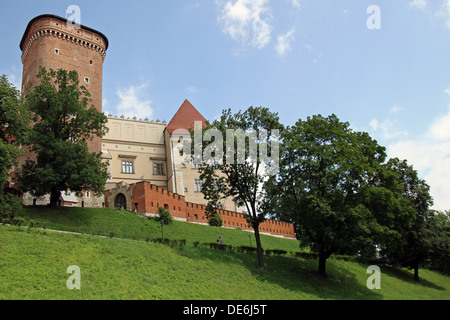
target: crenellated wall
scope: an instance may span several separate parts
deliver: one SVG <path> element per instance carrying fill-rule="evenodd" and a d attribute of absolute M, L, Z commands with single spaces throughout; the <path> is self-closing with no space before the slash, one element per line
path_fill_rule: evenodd
<path fill-rule="evenodd" d="M 115 202 L 116 197 L 122 194 L 126 197 L 128 210 L 148 215 L 156 215 L 159 207 L 167 209 L 176 220 L 208 225 L 208 221 L 205 214 L 206 205 L 203 205 L 185 201 L 185 197 L 162 188 L 147 182 L 139 182 L 134 184 L 126 185 L 122 183 L 117 184 L 116 188 L 107 191 L 105 195 L 105 202 L 107 207 L 113 207 Z M 260 224 L 260 233 L 265 234 L 293 239 L 296 238 L 293 224 L 284 222 L 272 220 L 267 220 Z M 226 210 L 219 210 L 217 212 L 221 215 L 223 222 L 223 227 L 228 228 L 235 229 L 239 228 L 248 231 L 254 231 L 247 222 L 244 214 Z"/>

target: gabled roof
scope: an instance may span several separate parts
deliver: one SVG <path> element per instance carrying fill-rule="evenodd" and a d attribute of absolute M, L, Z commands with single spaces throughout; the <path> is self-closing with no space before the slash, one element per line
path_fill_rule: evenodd
<path fill-rule="evenodd" d="M 188 130 L 194 127 L 194 121 L 201 121 L 205 128 L 207 121 L 193 105 L 186 99 L 181 106 L 168 125 L 167 124 L 166 130 L 171 134 L 176 130 L 181 129 Z"/>

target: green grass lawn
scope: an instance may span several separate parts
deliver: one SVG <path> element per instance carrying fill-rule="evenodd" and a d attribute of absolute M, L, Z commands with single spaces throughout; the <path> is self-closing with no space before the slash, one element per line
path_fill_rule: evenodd
<path fill-rule="evenodd" d="M 265 256 L 266 272 L 261 272 L 257 267 L 255 255 L 202 248 L 196 248 L 191 245 L 175 248 L 151 242 L 109 239 L 88 235 L 61 234 L 40 229 L 0 225 L 0 299 L 109 299 L 196 300 L 296 300 L 337 299 L 391 299 L 395 300 L 412 299 L 450 299 L 450 278 L 433 271 L 421 270 L 421 283 L 413 282 L 411 272 L 400 269 L 382 268 L 381 290 L 369 290 L 366 286 L 368 266 L 360 263 L 331 259 L 327 264 L 327 279 L 316 276 L 317 261 L 301 259 L 288 256 Z M 148 234 L 152 237 L 160 237 L 160 228 L 158 223 L 125 212 L 87 209 L 73 209 L 54 212 L 43 209 L 27 209 L 24 214 L 29 219 L 42 222 L 49 229 L 60 229 L 97 234 L 114 232 L 119 237 L 140 240 Z M 236 245 L 248 243 L 248 233 L 237 230 L 227 230 L 182 223 L 175 223 L 165 229 L 165 236 L 192 241 L 214 241 L 218 235 Z M 70 290 L 65 286 L 68 278 L 67 267 L 77 265 L 81 270 L 81 290 Z M 263 245 L 267 248 L 299 248 L 296 241 L 265 237 Z"/>
<path fill-rule="evenodd" d="M 61 208 L 55 211 L 45 207 L 26 207 L 21 216 L 25 218 L 27 226 L 31 220 L 38 222 L 38 226 L 43 228 L 60 230 L 98 235 L 144 241 L 148 239 L 161 238 L 161 224 L 155 220 L 144 218 L 128 211 L 114 210 L 109 208 L 99 209 L 77 208 Z M 235 246 L 256 246 L 253 233 L 237 230 L 213 227 L 176 221 L 169 225 L 164 225 L 164 238 L 175 239 L 185 239 L 190 247 L 197 241 L 201 243 L 215 243 L 220 235 L 225 244 Z M 264 249 L 280 249 L 288 251 L 300 251 L 298 241 L 262 235 L 261 240 Z"/>

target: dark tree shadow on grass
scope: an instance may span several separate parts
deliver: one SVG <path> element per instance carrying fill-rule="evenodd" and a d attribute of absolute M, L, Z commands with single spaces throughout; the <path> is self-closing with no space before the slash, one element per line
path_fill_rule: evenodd
<path fill-rule="evenodd" d="M 291 290 L 296 290 L 311 294 L 320 299 L 347 300 L 375 300 L 384 298 L 377 291 L 368 289 L 367 286 L 360 283 L 355 275 L 349 270 L 331 262 L 327 262 L 327 277 L 320 276 L 317 271 L 318 265 L 318 261 L 314 260 L 293 258 L 289 257 L 267 257 L 266 264 L 269 272 L 265 274 L 261 272 L 259 276 L 262 280 L 270 281 Z"/>
<path fill-rule="evenodd" d="M 301 293 L 321 299 L 344 300 L 373 300 L 382 299 L 383 295 L 369 289 L 360 283 L 352 272 L 338 264 L 328 263 L 328 273 L 327 277 L 320 276 L 317 272 L 317 261 L 281 256 L 264 256 L 265 265 L 267 270 L 263 273 L 257 266 L 256 254 L 228 252 L 204 248 L 185 248 L 178 251 L 180 254 L 192 259 L 210 259 L 218 263 L 231 264 L 238 263 L 248 268 L 254 278 L 259 281 L 275 284 L 289 291 Z M 281 298 L 273 297 L 274 301 Z"/>
<path fill-rule="evenodd" d="M 412 272 L 404 269 L 402 269 L 391 267 L 383 267 L 382 271 L 392 276 L 414 285 L 418 285 L 426 287 L 437 290 L 446 290 L 445 288 L 434 283 L 428 280 L 427 280 L 420 276 L 420 269 L 419 272 L 419 282 L 414 281 L 414 276 Z"/>
<path fill-rule="evenodd" d="M 85 226 L 89 225 L 92 221 L 92 215 L 86 214 L 86 211 L 82 211 L 77 208 L 61 207 L 56 208 L 52 208 L 48 206 L 32 206 L 28 207 L 24 207 L 23 216 L 28 219 L 33 220 L 41 221 L 45 227 L 52 229 L 52 225 L 58 225 L 58 227 L 63 227 L 64 231 L 83 232 L 83 229 L 80 229 L 80 226 Z"/>

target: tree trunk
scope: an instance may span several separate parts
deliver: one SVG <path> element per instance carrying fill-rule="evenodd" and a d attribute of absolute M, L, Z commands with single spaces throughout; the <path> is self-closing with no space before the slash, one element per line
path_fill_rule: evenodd
<path fill-rule="evenodd" d="M 419 265 L 418 261 L 415 261 L 414 264 L 414 281 L 419 282 Z"/>
<path fill-rule="evenodd" d="M 326 276 L 326 261 L 327 259 L 323 257 L 323 256 L 319 254 L 319 266 L 318 271 L 319 275 L 324 276 Z"/>
<path fill-rule="evenodd" d="M 325 249 L 321 248 L 319 251 L 319 263 L 318 274 L 325 277 L 326 275 L 326 262 L 329 257 L 330 257 L 331 253 L 326 251 Z"/>
<path fill-rule="evenodd" d="M 53 208 L 57 208 L 59 199 L 61 195 L 61 192 L 59 190 L 53 189 L 51 190 L 50 199 L 50 207 Z"/>
<path fill-rule="evenodd" d="M 255 237 L 257 248 L 258 267 L 259 267 L 260 270 L 265 271 L 264 263 L 263 258 L 263 252 L 260 239 L 259 228 L 259 223 L 254 223 L 253 226 L 255 233 Z"/>

